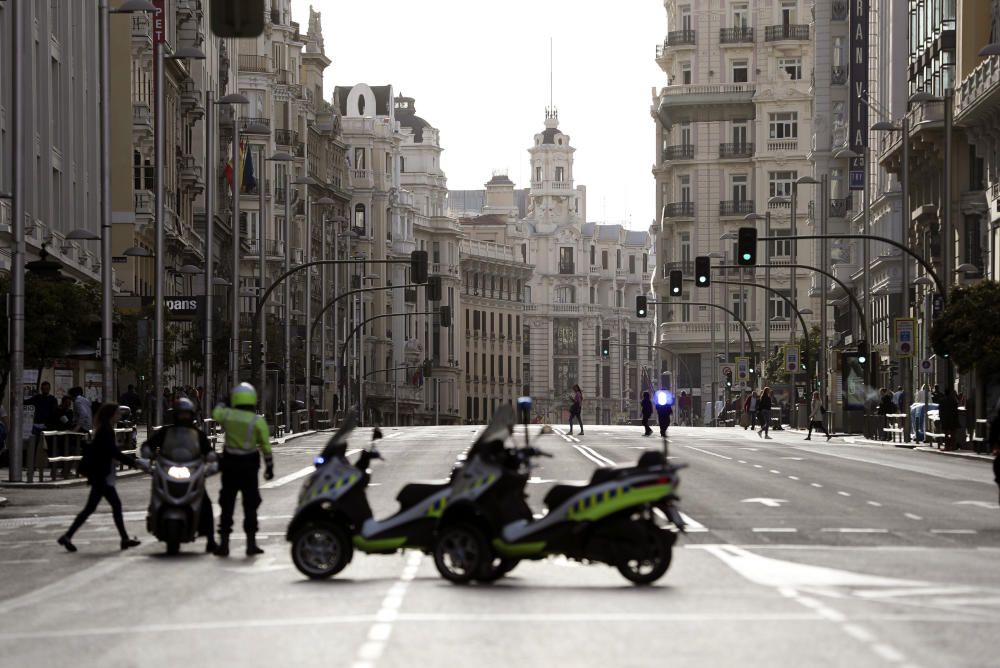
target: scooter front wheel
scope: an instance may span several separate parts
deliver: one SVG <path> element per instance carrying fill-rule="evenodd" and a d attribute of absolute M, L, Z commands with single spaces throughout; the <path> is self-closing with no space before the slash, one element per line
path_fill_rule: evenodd
<path fill-rule="evenodd" d="M 331 577 L 345 568 L 353 556 L 353 546 L 347 533 L 340 527 L 331 523 L 313 523 L 305 526 L 294 535 L 291 542 L 291 556 L 296 568 L 303 574 L 312 579 L 323 579 Z"/>
<path fill-rule="evenodd" d="M 484 573 L 479 575 L 475 579 L 480 582 L 487 583 L 495 582 L 503 577 L 511 571 L 518 565 L 520 560 L 513 558 L 495 557 L 489 565 L 484 569 Z"/>
<path fill-rule="evenodd" d="M 469 524 L 459 524 L 443 530 L 434 545 L 433 550 L 435 565 L 440 575 L 451 582 L 464 585 L 488 569 L 492 561 L 487 542 L 481 531 Z"/>
<path fill-rule="evenodd" d="M 645 553 L 642 558 L 627 557 L 620 560 L 616 566 L 621 575 L 635 584 L 646 585 L 653 583 L 665 574 L 671 564 L 673 542 L 667 532 L 660 529 L 650 527 L 646 529 L 646 540 Z"/>

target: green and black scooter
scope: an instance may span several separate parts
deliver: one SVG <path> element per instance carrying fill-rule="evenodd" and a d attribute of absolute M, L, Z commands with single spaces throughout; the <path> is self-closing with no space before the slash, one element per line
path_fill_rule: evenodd
<path fill-rule="evenodd" d="M 432 547 L 438 573 L 452 582 L 491 581 L 499 571 L 507 572 L 520 560 L 559 555 L 585 562 L 600 562 L 614 566 L 626 578 L 636 584 L 651 584 L 669 569 L 677 534 L 684 531 L 684 523 L 676 507 L 680 465 L 667 463 L 665 441 L 663 452 L 652 450 L 643 453 L 635 466 L 596 469 L 589 483 L 581 485 L 562 484 L 554 486 L 543 499 L 548 512 L 535 519 L 524 499 L 531 459 L 547 454 L 528 445 L 526 423 L 526 446 L 480 458 L 457 473 Z M 531 400 L 525 396 L 517 401 L 523 416 L 530 412 Z"/>

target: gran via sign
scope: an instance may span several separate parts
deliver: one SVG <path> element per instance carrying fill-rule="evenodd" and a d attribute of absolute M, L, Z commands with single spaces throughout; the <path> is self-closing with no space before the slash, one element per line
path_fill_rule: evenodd
<path fill-rule="evenodd" d="M 849 143 L 850 149 L 859 156 L 864 156 L 868 143 L 869 128 L 868 117 L 868 82 L 869 40 L 869 0 L 851 0 L 850 23 L 850 92 Z M 849 186 L 851 190 L 864 190 L 866 164 L 863 157 L 851 158 L 849 173 Z"/>

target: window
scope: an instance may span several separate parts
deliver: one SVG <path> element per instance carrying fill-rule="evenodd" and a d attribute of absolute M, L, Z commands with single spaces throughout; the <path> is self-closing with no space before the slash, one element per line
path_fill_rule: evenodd
<path fill-rule="evenodd" d="M 690 6 L 686 5 L 679 8 L 680 16 L 680 22 L 681 30 L 685 31 L 689 31 L 693 30 L 693 25 Z"/>
<path fill-rule="evenodd" d="M 791 80 L 802 80 L 802 67 L 801 58 L 797 57 L 793 58 L 778 58 L 778 67 L 784 71 Z"/>
<path fill-rule="evenodd" d="M 359 147 L 354 149 L 354 166 L 356 170 L 366 170 L 366 152 L 364 148 Z"/>
<path fill-rule="evenodd" d="M 629 274 L 636 274 L 636 262 L 635 255 L 628 255 L 628 266 Z"/>
<path fill-rule="evenodd" d="M 750 24 L 749 21 L 749 12 L 748 3 L 744 2 L 739 3 L 734 3 L 732 6 L 732 26 L 735 28 L 748 28 Z"/>
<path fill-rule="evenodd" d="M 642 270 L 644 274 L 649 272 L 648 271 L 648 255 L 647 253 L 643 253 L 642 258 Z"/>
<path fill-rule="evenodd" d="M 784 0 L 781 5 L 781 13 L 782 25 L 786 26 L 797 23 L 797 0 Z"/>
<path fill-rule="evenodd" d="M 522 262 L 527 263 L 527 244 L 521 244 L 521 250 Z"/>
<path fill-rule="evenodd" d="M 590 304 L 594 304 L 596 303 L 595 299 L 596 297 L 596 289 L 594 286 L 590 286 L 589 291 L 589 302 Z"/>
<path fill-rule="evenodd" d="M 392 173 L 392 158 L 391 153 L 387 152 L 385 154 L 385 173 L 388 175 Z"/>
<path fill-rule="evenodd" d="M 621 269 L 622 267 L 622 257 L 621 250 L 617 248 L 616 253 L 616 269 Z"/>
<path fill-rule="evenodd" d="M 679 125 L 679 136 L 681 145 L 688 146 L 692 144 L 692 139 L 691 126 L 687 123 Z"/>
<path fill-rule="evenodd" d="M 731 130 L 732 144 L 739 146 L 745 146 L 748 142 L 749 130 L 747 121 L 735 121 L 732 126 Z"/>
<path fill-rule="evenodd" d="M 690 176 L 686 175 L 683 175 L 678 177 L 680 201 L 686 203 L 692 201 L 691 196 Z"/>
<path fill-rule="evenodd" d="M 741 295 L 739 291 L 733 292 L 731 294 L 731 309 L 736 316 L 740 319 L 746 320 L 746 291 L 744 290 L 741 299 Z"/>
<path fill-rule="evenodd" d="M 772 293 L 769 295 L 768 308 L 768 320 L 775 318 L 790 318 L 791 314 L 788 302 L 783 298 L 788 296 L 788 292 L 782 289 L 779 294 Z"/>
<path fill-rule="evenodd" d="M 555 303 L 560 304 L 570 304 L 575 303 L 575 288 L 572 286 L 561 286 L 556 288 L 555 293 Z"/>
<path fill-rule="evenodd" d="M 732 83 L 743 83 L 749 81 L 749 70 L 748 61 L 744 59 L 739 60 L 733 60 L 731 63 Z"/>
<path fill-rule="evenodd" d="M 602 269 L 609 269 L 609 254 L 607 250 L 602 250 L 601 256 L 602 260 L 601 265 Z"/>
<path fill-rule="evenodd" d="M 590 247 L 590 266 L 596 266 L 596 248 L 593 244 Z"/>
<path fill-rule="evenodd" d="M 681 84 L 687 85 L 692 83 L 692 69 L 690 61 L 685 61 L 680 64 L 681 72 Z"/>
<path fill-rule="evenodd" d="M 387 208 L 386 211 L 385 227 L 386 229 L 386 241 L 390 243 L 392 242 L 392 213 L 391 208 Z"/>
<path fill-rule="evenodd" d="M 437 264 L 441 262 L 441 249 L 439 241 L 432 241 L 432 246 L 431 263 Z"/>
<path fill-rule="evenodd" d="M 749 200 L 748 193 L 748 178 L 746 174 L 731 175 L 731 186 L 732 200 L 736 202 L 744 202 Z"/>
<path fill-rule="evenodd" d="M 366 221 L 367 223 L 365 206 L 362 204 L 357 204 L 355 207 L 354 224 L 354 228 L 357 233 L 365 234 L 367 230 Z"/>
<path fill-rule="evenodd" d="M 797 112 L 779 112 L 769 114 L 769 139 L 785 139 L 798 137 Z"/>
<path fill-rule="evenodd" d="M 681 261 L 685 263 L 689 263 L 692 255 L 690 233 L 686 232 L 680 234 Z"/>
<path fill-rule="evenodd" d="M 557 166 L 555 169 L 555 182 L 564 182 L 564 170 L 565 168 L 561 166 Z"/>
<path fill-rule="evenodd" d="M 405 172 L 405 158 L 401 157 L 400 158 L 400 171 L 401 173 Z"/>
<path fill-rule="evenodd" d="M 774 197 L 779 196 L 790 197 L 794 186 L 794 182 L 798 179 L 796 171 L 779 171 L 775 172 L 769 172 L 769 196 Z"/>
<path fill-rule="evenodd" d="M 769 241 L 769 258 L 787 258 L 791 256 L 792 252 L 792 243 L 790 238 L 788 239 L 777 239 Z M 771 236 L 790 236 L 790 230 L 777 230 L 771 229 Z"/>
<path fill-rule="evenodd" d="M 542 167 L 540 166 L 536 166 L 535 169 L 535 181 L 540 182 L 541 182 L 542 178 Z"/>
<path fill-rule="evenodd" d="M 559 274 L 571 274 L 575 273 L 574 264 L 574 247 L 560 247 L 559 262 Z"/>

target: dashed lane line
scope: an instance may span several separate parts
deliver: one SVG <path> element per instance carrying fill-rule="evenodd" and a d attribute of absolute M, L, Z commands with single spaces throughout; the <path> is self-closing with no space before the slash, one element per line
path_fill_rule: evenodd
<path fill-rule="evenodd" d="M 727 460 L 731 460 L 734 458 L 706 450 L 689 445 L 685 445 L 686 448 L 700 452 L 706 454 Z"/>
<path fill-rule="evenodd" d="M 375 616 L 376 621 L 370 628 L 365 642 L 358 650 L 351 668 L 374 668 L 383 653 L 392 633 L 393 625 L 399 618 L 402 603 L 410 584 L 415 577 L 423 556 L 421 552 L 413 552 L 410 556 L 404 569 L 398 580 L 390 589 L 383 600 L 379 610 Z"/>
<path fill-rule="evenodd" d="M 909 512 L 904 514 L 905 517 L 912 520 L 918 521 L 924 519 L 920 516 Z"/>
<path fill-rule="evenodd" d="M 848 492 L 844 491 L 837 491 L 838 495 L 845 496 L 845 497 L 849 497 L 852 495 Z"/>
<path fill-rule="evenodd" d="M 874 501 L 867 501 L 867 504 L 874 507 L 882 507 L 882 504 L 878 502 Z"/>

